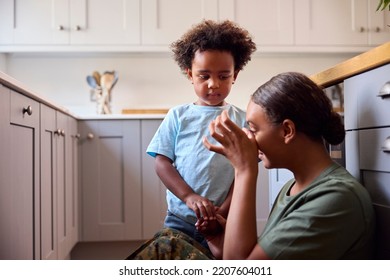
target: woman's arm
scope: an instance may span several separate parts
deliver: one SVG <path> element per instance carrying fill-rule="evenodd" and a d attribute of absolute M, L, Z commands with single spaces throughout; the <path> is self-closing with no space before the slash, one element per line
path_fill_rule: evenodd
<path fill-rule="evenodd" d="M 217 140 L 221 145 L 212 145 L 205 137 L 204 144 L 210 150 L 222 154 L 230 160 L 235 170 L 235 184 L 224 236 L 223 259 L 266 259 L 268 258 L 257 242 L 256 217 L 256 186 L 258 171 L 258 151 L 257 144 L 252 134 L 247 129 L 242 130 L 231 121 L 225 111 L 216 120 L 211 123 L 209 128 L 211 136 Z"/>
<path fill-rule="evenodd" d="M 172 160 L 165 156 L 158 154 L 155 160 L 155 169 L 157 174 L 165 186 L 176 196 L 181 200 L 186 203 L 187 206 L 194 211 L 198 219 L 202 217 L 206 220 L 211 219 L 215 219 L 215 211 L 214 206 L 211 201 L 206 198 L 199 195 L 195 193 L 192 189 L 182 178 L 175 167 L 172 164 Z"/>
<path fill-rule="evenodd" d="M 229 212 L 230 206 L 231 203 L 234 186 L 234 181 L 233 181 L 230 188 L 228 193 L 224 201 L 221 205 L 217 210 L 217 213 L 221 215 L 226 219 Z"/>

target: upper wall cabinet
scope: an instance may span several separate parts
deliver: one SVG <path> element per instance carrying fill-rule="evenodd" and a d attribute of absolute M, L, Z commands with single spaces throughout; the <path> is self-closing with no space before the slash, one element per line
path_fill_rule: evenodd
<path fill-rule="evenodd" d="M 147 45 L 168 45 L 179 38 L 180 36 L 194 24 L 199 23 L 203 18 L 218 20 L 218 0 L 164 0 L 142 0 L 142 25 L 142 44 Z"/>
<path fill-rule="evenodd" d="M 113 0 L 109 1 L 103 0 L 43 0 L 39 1 L 29 0 L 2 0 L 0 4 L 0 44 L 27 45 L 101 45 L 124 44 L 140 44 L 140 0 Z"/>
<path fill-rule="evenodd" d="M 142 45 L 168 45 L 177 39 L 194 24 L 198 23 L 203 19 L 221 20 L 228 19 L 236 22 L 249 31 L 258 45 L 292 45 L 294 37 L 293 12 L 293 0 L 278 0 L 274 1 L 262 0 L 200 0 L 196 1 L 190 0 L 142 0 Z"/>
<path fill-rule="evenodd" d="M 294 11 L 293 0 L 276 0 L 272 1 L 266 0 L 225 0 L 219 2 L 219 19 L 229 19 L 235 21 L 241 26 L 247 29 L 253 37 L 257 45 L 261 46 L 294 45 Z"/>
<path fill-rule="evenodd" d="M 317 0 L 295 0 L 296 42 L 297 45 L 320 46 L 369 46 L 382 44 L 390 40 L 390 12 L 386 11 L 375 11 L 378 4 L 378 0 L 329 0 L 325 1 Z"/>
<path fill-rule="evenodd" d="M 37 51 L 96 51 L 147 52 L 151 51 L 164 52 L 170 51 L 168 46 L 177 39 L 192 26 L 204 19 L 220 20 L 231 19 L 249 31 L 258 46 L 259 52 L 335 52 L 361 52 L 390 40 L 390 11 L 375 11 L 379 0 L 273 0 L 155 0 L 39 0 L 0 0 L 0 52 Z"/>

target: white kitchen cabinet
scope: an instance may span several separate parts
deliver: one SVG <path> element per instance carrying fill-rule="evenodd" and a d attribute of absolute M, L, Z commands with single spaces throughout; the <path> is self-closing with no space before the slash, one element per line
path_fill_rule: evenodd
<path fill-rule="evenodd" d="M 166 215 L 167 208 L 166 197 L 166 188 L 159 178 L 155 171 L 154 164 L 155 159 L 146 153 L 146 150 L 151 140 L 161 123 L 161 120 L 141 120 L 141 133 L 142 131 L 141 139 L 142 167 L 142 199 L 143 235 L 143 239 L 148 239 L 153 237 L 163 226 Z"/>
<path fill-rule="evenodd" d="M 110 1 L 100 0 L 44 0 L 40 1 L 28 0 L 2 0 L 0 4 L 0 45 L 105 45 L 140 44 L 140 17 L 139 13 L 140 7 L 140 0 L 114 0 Z"/>
<path fill-rule="evenodd" d="M 256 44 L 260 46 L 279 46 L 294 45 L 294 0 L 278 0 L 274 1 L 262 0 L 219 0 L 219 20 L 228 19 L 238 23 L 241 26 L 247 29 L 253 37 Z"/>
<path fill-rule="evenodd" d="M 81 163 L 82 217 L 82 241 L 105 241 L 142 240 L 141 179 L 140 122 L 136 120 L 89 120 L 80 122 L 81 146 Z"/>
<path fill-rule="evenodd" d="M 330 0 L 326 1 L 316 0 L 295 0 L 295 41 L 296 45 L 314 46 L 371 46 L 382 44 L 390 40 L 390 11 L 376 11 L 378 4 L 378 0 Z"/>
<path fill-rule="evenodd" d="M 218 20 L 218 0 L 143 0 L 142 3 L 141 17 L 142 37 L 142 45 L 161 45 L 166 46 L 179 39 L 179 37 L 193 25 L 199 22 L 203 19 L 209 19 Z"/>
<path fill-rule="evenodd" d="M 1 156 L 0 163 L 0 259 L 22 259 L 27 260 L 40 259 L 40 190 L 39 155 L 39 103 L 31 99 L 0 85 L 0 152 Z"/>
<path fill-rule="evenodd" d="M 379 96 L 381 89 L 385 83 L 390 81 L 390 64 L 382 66 L 344 80 L 345 101 L 346 145 L 346 167 L 368 190 L 371 196 L 376 215 L 377 225 L 376 248 L 376 258 L 383 259 L 390 259 L 390 243 L 388 237 L 390 234 L 390 184 L 390 117 L 388 109 L 390 105 L 390 94 Z"/>
<path fill-rule="evenodd" d="M 293 10 L 293 0 L 278 1 L 256 0 L 195 0 L 144 0 L 142 3 L 142 45 L 168 45 L 175 41 L 193 25 L 199 23 L 202 19 L 223 20 L 228 19 L 236 22 L 241 26 L 249 30 L 257 45 L 292 45 L 294 37 Z"/>

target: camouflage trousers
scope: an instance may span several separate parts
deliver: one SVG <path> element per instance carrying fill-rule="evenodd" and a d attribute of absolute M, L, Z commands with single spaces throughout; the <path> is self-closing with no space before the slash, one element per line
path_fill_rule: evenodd
<path fill-rule="evenodd" d="M 129 260 L 204 260 L 215 259 L 211 252 L 189 236 L 177 230 L 166 228 L 156 233 L 154 237 L 143 244 L 134 252 L 125 259 Z"/>

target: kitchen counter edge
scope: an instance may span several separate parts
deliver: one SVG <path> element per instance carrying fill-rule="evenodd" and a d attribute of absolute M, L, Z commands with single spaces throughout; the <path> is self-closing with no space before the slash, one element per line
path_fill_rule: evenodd
<path fill-rule="evenodd" d="M 12 90 L 24 95 L 37 101 L 48 106 L 64 113 L 78 120 L 105 120 L 128 119 L 163 119 L 165 116 L 165 114 L 125 114 L 95 115 L 77 115 L 65 108 L 43 97 L 37 93 L 31 90 L 24 86 L 21 82 L 6 74 L 0 71 L 0 84 Z"/>
<path fill-rule="evenodd" d="M 316 83 L 325 88 L 339 83 L 348 78 L 380 66 L 390 63 L 390 41 L 386 43 L 374 48 L 370 50 L 338 64 L 328 69 L 315 74 L 310 77 Z"/>

